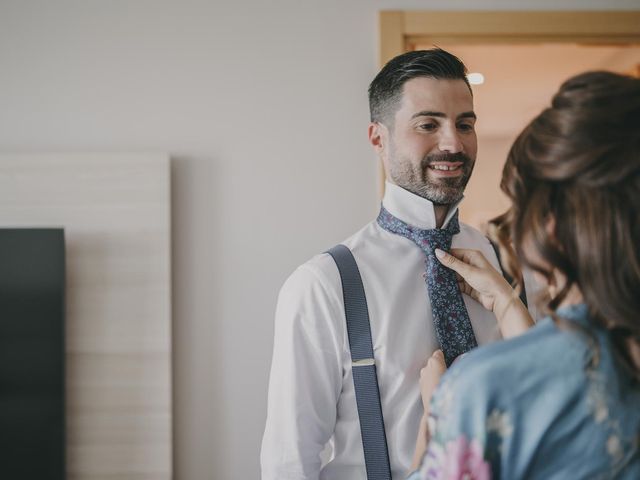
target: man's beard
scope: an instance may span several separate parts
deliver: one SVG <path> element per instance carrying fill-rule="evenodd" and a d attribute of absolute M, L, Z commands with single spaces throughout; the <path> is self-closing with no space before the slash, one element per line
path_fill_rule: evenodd
<path fill-rule="evenodd" d="M 420 163 L 419 169 L 415 167 L 408 161 L 399 161 L 392 162 L 389 173 L 392 181 L 399 186 L 438 205 L 451 205 L 462 199 L 465 188 L 469 180 L 475 164 L 466 154 L 459 152 L 453 154 L 447 153 L 427 155 Z M 434 179 L 429 178 L 429 165 L 437 162 L 461 162 L 462 174 L 456 177 L 442 177 Z"/>

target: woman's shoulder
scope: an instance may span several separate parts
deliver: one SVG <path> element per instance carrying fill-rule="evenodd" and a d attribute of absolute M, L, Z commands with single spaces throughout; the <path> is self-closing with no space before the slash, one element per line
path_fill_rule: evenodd
<path fill-rule="evenodd" d="M 469 452 L 481 452 L 475 457 L 491 465 L 492 472 L 502 472 L 501 478 L 522 478 L 534 464 L 536 471 L 582 472 L 575 478 L 593 478 L 593 473 L 603 468 L 621 472 L 625 465 L 638 469 L 637 463 L 630 460 L 638 452 L 637 439 L 640 417 L 637 407 L 640 401 L 640 390 L 616 364 L 606 332 L 589 320 L 586 307 L 580 306 L 568 311 L 559 311 L 558 316 L 568 321 L 557 324 L 547 317 L 526 333 L 515 338 L 480 347 L 456 361 L 445 375 L 432 400 L 432 408 L 437 420 L 434 431 L 438 442 L 430 450 L 433 456 L 441 450 L 462 445 Z M 578 460 L 567 464 L 567 456 Z M 585 452 L 595 453 L 586 460 Z M 567 441 L 567 432 L 571 432 L 571 441 Z"/>
<path fill-rule="evenodd" d="M 562 388 L 557 390 L 558 395 L 570 394 L 570 390 L 582 389 L 587 379 L 583 376 L 585 362 L 589 355 L 590 345 L 585 336 L 580 329 L 560 329 L 550 317 L 545 317 L 527 332 L 517 337 L 481 346 L 458 359 L 445 375 L 456 389 L 462 390 L 473 389 L 475 401 L 485 396 L 488 403 L 500 397 L 504 403 L 509 398 L 522 398 L 543 385 L 547 388 L 554 384 L 562 384 Z"/>
<path fill-rule="evenodd" d="M 494 377 L 499 373 L 507 374 L 511 371 L 516 372 L 523 368 L 529 371 L 536 366 L 542 367 L 546 364 L 553 364 L 554 369 L 565 366 L 570 366 L 569 362 L 562 362 L 569 357 L 584 355 L 585 343 L 571 333 L 559 329 L 551 318 L 546 317 L 525 333 L 516 337 L 481 346 L 459 358 L 451 368 L 459 370 L 461 375 L 476 378 L 485 375 Z"/>

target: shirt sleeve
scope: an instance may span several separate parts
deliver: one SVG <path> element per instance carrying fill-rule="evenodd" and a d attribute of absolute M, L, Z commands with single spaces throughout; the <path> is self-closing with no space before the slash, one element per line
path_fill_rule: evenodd
<path fill-rule="evenodd" d="M 487 377 L 476 369 L 471 373 L 464 371 L 464 364 L 453 365 L 443 378 L 433 397 L 431 405 L 431 417 L 429 422 L 431 438 L 418 475 L 409 479 L 431 480 L 455 478 L 472 478 L 478 480 L 485 480 L 500 478 L 500 468 L 504 442 L 508 440 L 513 430 L 510 412 L 500 407 L 492 398 L 492 389 Z"/>
<path fill-rule="evenodd" d="M 336 420 L 337 404 L 342 385 L 342 360 L 344 344 L 344 309 L 341 298 L 319 269 L 309 265 L 304 265 L 295 271 L 282 287 L 278 300 L 275 321 L 274 348 L 269 386 L 267 419 L 261 454 L 262 480 L 318 480 L 321 465 L 320 455 L 333 433 Z"/>

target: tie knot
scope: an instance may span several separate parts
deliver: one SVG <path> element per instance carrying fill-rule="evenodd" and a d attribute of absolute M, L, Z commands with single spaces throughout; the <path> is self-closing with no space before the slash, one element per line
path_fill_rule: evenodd
<path fill-rule="evenodd" d="M 450 249 L 453 235 L 457 234 L 460 230 L 457 210 L 444 229 L 421 229 L 406 223 L 395 217 L 382 207 L 378 219 L 379 225 L 386 230 L 396 234 L 401 235 L 411 240 L 424 251 L 426 255 L 430 257 L 434 255 L 435 247 L 447 251 Z"/>
<path fill-rule="evenodd" d="M 423 230 L 417 229 L 413 232 L 412 239 L 427 255 L 433 255 L 436 248 L 447 251 L 450 249 L 452 240 L 452 234 L 446 230 L 439 229 Z"/>

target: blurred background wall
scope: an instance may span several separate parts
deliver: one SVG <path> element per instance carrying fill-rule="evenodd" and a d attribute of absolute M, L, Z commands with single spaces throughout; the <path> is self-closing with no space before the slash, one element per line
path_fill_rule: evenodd
<path fill-rule="evenodd" d="M 174 442 L 175 478 L 180 480 L 260 478 L 258 456 L 266 410 L 266 392 L 271 355 L 274 307 L 279 286 L 294 267 L 344 238 L 375 216 L 378 205 L 378 166 L 365 138 L 368 115 L 366 87 L 377 71 L 377 12 L 382 9 L 499 10 L 620 10 L 640 8 L 640 0 L 374 0 L 174 1 L 150 0 L 70 1 L 0 0 L 0 152 L 169 152 L 172 157 L 172 215 Z"/>

